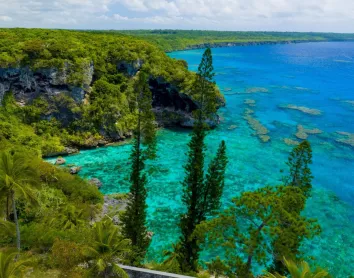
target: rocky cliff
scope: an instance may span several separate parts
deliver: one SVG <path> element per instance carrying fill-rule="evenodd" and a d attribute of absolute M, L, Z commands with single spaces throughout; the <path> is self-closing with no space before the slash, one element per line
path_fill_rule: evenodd
<path fill-rule="evenodd" d="M 91 62 L 82 69 L 83 74 L 81 86 L 70 84 L 70 76 L 71 72 L 69 66 L 62 69 L 51 68 L 34 70 L 29 67 L 13 68 L 0 68 L 0 101 L 4 96 L 6 92 L 12 92 L 18 104 L 24 106 L 31 103 L 36 99 L 40 97 L 51 103 L 55 102 L 57 96 L 64 95 L 73 100 L 76 104 L 81 105 L 88 104 L 84 101 L 90 93 L 94 78 L 95 71 L 94 64 Z M 192 126 L 192 112 L 199 106 L 189 96 L 181 91 L 177 84 L 166 81 L 164 77 L 155 77 L 151 76 L 149 80 L 149 86 L 152 92 L 153 98 L 153 105 L 159 125 L 168 127 L 175 126 L 189 127 Z M 138 60 L 131 62 L 123 61 L 117 64 L 118 71 L 125 74 L 130 78 L 134 77 L 143 65 L 143 61 Z M 59 119 L 65 126 L 76 116 L 64 106 L 60 106 L 59 110 L 51 111 L 46 111 L 45 118 L 49 119 L 53 117 Z M 216 121 L 210 124 L 215 125 Z"/>
<path fill-rule="evenodd" d="M 78 103 L 82 102 L 86 93 L 90 92 L 90 87 L 92 80 L 94 68 L 92 62 L 84 74 L 85 78 L 82 86 L 69 85 L 68 69 L 66 68 L 60 70 L 52 68 L 50 69 L 45 69 L 33 70 L 29 67 L 17 68 L 0 68 L 0 101 L 6 92 L 12 92 L 19 104 L 24 105 L 30 103 L 35 99 L 39 97 L 45 97 L 47 100 L 59 94 L 66 94 Z"/>
<path fill-rule="evenodd" d="M 120 34 L 112 34 L 59 30 L 23 29 L 5 29 L 0 31 L 0 97 L 1 103 L 6 93 L 10 94 L 5 103 L 9 109 L 2 110 L 5 118 L 11 116 L 11 121 L 3 123 L 3 132 L 0 125 L 0 140 L 5 140 L 15 144 L 24 132 L 17 128 L 12 134 L 6 127 L 15 125 L 28 129 L 32 141 L 41 142 L 34 149 L 44 155 L 69 153 L 81 148 L 98 146 L 130 137 L 135 126 L 136 116 L 136 93 L 134 89 L 139 71 L 143 70 L 149 73 L 149 84 L 153 99 L 153 108 L 160 126 L 178 126 L 189 127 L 193 125 L 192 113 L 199 105 L 192 99 L 191 92 L 196 74 L 189 71 L 186 62 L 170 58 L 156 46 L 140 39 Z M 217 91 L 216 101 L 223 106 L 223 96 Z M 219 119 L 215 116 L 209 123 L 214 126 Z M 18 106 L 13 105 L 14 100 Z"/>

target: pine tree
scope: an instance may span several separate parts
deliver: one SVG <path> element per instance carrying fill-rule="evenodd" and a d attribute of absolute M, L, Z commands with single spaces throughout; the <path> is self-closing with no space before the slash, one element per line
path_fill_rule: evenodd
<path fill-rule="evenodd" d="M 147 81 L 147 74 L 141 71 L 135 86 L 137 110 L 137 124 L 134 133 L 134 138 L 132 152 L 130 158 L 132 165 L 130 179 L 131 185 L 127 208 L 122 218 L 123 226 L 123 235 L 131 240 L 134 252 L 133 264 L 139 265 L 144 258 L 150 242 L 146 225 L 146 212 L 147 206 L 146 202 L 147 194 L 146 188 L 147 178 L 144 169 L 146 160 L 155 157 L 156 149 L 156 142 L 155 138 L 156 132 L 156 128 L 154 114 L 152 111 L 152 98 Z"/>
<path fill-rule="evenodd" d="M 218 149 L 216 156 L 209 165 L 208 172 L 206 176 L 206 180 L 203 195 L 204 195 L 204 199 L 201 206 L 201 214 L 199 218 L 200 221 L 204 221 L 206 216 L 206 215 L 215 213 L 220 207 L 220 200 L 223 192 L 224 186 L 225 172 L 227 164 L 226 147 L 225 141 L 222 141 Z"/>
<path fill-rule="evenodd" d="M 201 203 L 203 196 L 202 195 L 204 184 L 204 159 L 205 155 L 204 152 L 206 148 L 204 141 L 206 134 L 202 126 L 200 125 L 196 125 L 189 144 L 188 161 L 185 167 L 186 176 L 182 184 L 183 186 L 183 197 L 182 199 L 187 208 L 187 213 L 181 216 L 180 227 L 182 233 L 179 246 L 180 250 L 175 250 L 181 253 L 180 256 L 181 260 L 180 265 L 182 272 L 196 271 L 198 258 L 199 248 L 195 238 L 190 238 L 200 218 L 199 204 Z"/>
<path fill-rule="evenodd" d="M 188 160 L 185 169 L 186 175 L 183 184 L 183 195 L 182 200 L 187 208 L 187 212 L 181 216 L 180 226 L 182 234 L 180 240 L 180 244 L 176 245 L 179 249 L 174 252 L 179 252 L 180 266 L 183 272 L 197 271 L 199 252 L 200 250 L 196 239 L 192 235 L 197 225 L 218 209 L 220 205 L 220 199 L 223 191 L 225 170 L 227 161 L 226 156 L 226 147 L 225 142 L 222 142 L 216 156 L 210 165 L 207 176 L 204 175 L 204 166 L 206 145 L 204 141 L 207 133 L 207 126 L 204 122 L 211 117 L 216 112 L 216 97 L 215 84 L 213 80 L 214 75 L 212 61 L 211 50 L 207 49 L 204 54 L 198 70 L 194 86 L 193 97 L 198 102 L 199 108 L 194 114 L 195 122 L 189 145 Z"/>
<path fill-rule="evenodd" d="M 301 213 L 304 209 L 308 198 L 310 197 L 312 186 L 312 179 L 313 177 L 309 166 L 312 162 L 312 152 L 310 144 L 308 141 L 303 141 L 293 149 L 289 156 L 287 164 L 289 167 L 289 176 L 284 179 L 287 186 L 299 189 L 301 197 L 295 203 L 292 196 L 286 203 L 288 211 L 291 211 L 301 217 Z M 291 259 L 298 259 L 301 254 L 299 250 L 302 242 L 306 235 L 306 234 L 299 235 L 299 227 L 286 221 L 284 221 L 279 224 L 282 228 L 282 232 L 278 234 L 278 235 L 272 243 L 273 247 L 273 265 L 271 269 L 272 270 L 285 275 L 287 274 L 287 270 L 282 262 L 284 256 Z"/>
<path fill-rule="evenodd" d="M 225 277 L 239 277 L 252 278 L 256 276 L 252 273 L 255 265 L 266 265 L 269 257 L 273 254 L 274 250 L 269 246 L 269 242 L 278 239 L 279 235 L 284 235 L 284 237 L 289 243 L 288 247 L 299 239 L 310 239 L 319 234 L 319 227 L 315 221 L 302 216 L 295 211 L 289 209 L 289 203 L 295 204 L 303 201 L 304 195 L 299 188 L 291 186 L 268 186 L 252 192 L 244 192 L 240 196 L 233 199 L 231 206 L 227 209 L 219 213 L 218 216 L 204 221 L 196 227 L 194 235 L 198 237 L 200 243 L 207 249 L 222 249 L 223 260 L 218 259 L 218 257 L 214 258 L 211 263 L 212 270 L 221 274 Z M 288 226 L 297 228 L 289 232 Z M 286 253 L 285 247 L 281 252 Z M 290 226 L 284 225 L 285 222 Z"/>
<path fill-rule="evenodd" d="M 212 116 L 216 111 L 216 97 L 215 82 L 213 79 L 215 75 L 214 72 L 212 56 L 211 50 L 209 47 L 204 53 L 196 75 L 195 81 L 193 85 L 192 96 L 197 102 L 199 107 L 195 112 L 194 117 L 198 124 L 202 124 L 205 120 Z"/>
<path fill-rule="evenodd" d="M 308 164 L 312 164 L 312 152 L 310 143 L 307 141 L 303 141 L 297 146 L 293 150 L 288 159 L 287 165 L 290 167 L 289 172 L 290 172 L 287 183 L 290 185 L 300 187 L 303 191 L 306 196 L 309 197 L 312 186 L 311 184 L 313 176 L 312 177 L 311 171 Z"/>

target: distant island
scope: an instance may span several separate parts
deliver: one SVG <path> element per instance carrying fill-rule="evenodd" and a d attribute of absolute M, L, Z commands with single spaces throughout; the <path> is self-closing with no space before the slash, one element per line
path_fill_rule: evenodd
<path fill-rule="evenodd" d="M 256 44 L 291 43 L 329 41 L 354 41 L 354 34 L 350 33 L 332 33 L 306 32 L 263 32 L 221 31 L 186 30 L 121 30 L 117 31 L 112 30 L 102 32 L 116 33 L 120 33 L 142 38 L 143 39 L 156 44 L 163 50 L 167 52 L 182 50 L 194 49 L 210 47 L 219 47 Z"/>

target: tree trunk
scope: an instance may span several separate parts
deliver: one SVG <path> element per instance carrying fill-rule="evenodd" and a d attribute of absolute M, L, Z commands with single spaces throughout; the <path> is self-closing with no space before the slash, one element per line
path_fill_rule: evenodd
<path fill-rule="evenodd" d="M 12 202 L 14 218 L 15 223 L 16 227 L 16 233 L 17 237 L 16 238 L 17 248 L 20 252 L 21 247 L 20 242 L 21 241 L 20 236 L 19 222 L 18 221 L 17 213 L 15 199 L 15 195 L 13 191 L 12 193 Z"/>
<path fill-rule="evenodd" d="M 252 262 L 254 250 L 256 249 L 257 242 L 256 244 L 253 244 L 252 248 L 247 260 L 247 267 L 248 271 L 251 271 Z M 267 223 L 268 219 L 267 221 L 264 221 L 258 228 L 256 232 L 256 238 L 257 240 L 258 236 L 263 228 Z"/>

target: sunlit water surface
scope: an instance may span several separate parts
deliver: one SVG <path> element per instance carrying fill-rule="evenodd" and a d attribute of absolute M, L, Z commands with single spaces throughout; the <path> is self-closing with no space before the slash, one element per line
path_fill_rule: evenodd
<path fill-rule="evenodd" d="M 266 185 L 275 185 L 281 183 L 282 171 L 286 169 L 285 162 L 292 147 L 283 142 L 285 138 L 296 140 L 297 124 L 309 129 L 319 128 L 324 133 L 309 135 L 308 139 L 313 145 L 313 160 L 314 188 L 313 197 L 309 200 L 305 214 L 319 220 L 323 230 L 322 235 L 304 244 L 302 248 L 308 256 L 315 257 L 319 265 L 326 267 L 337 277 L 349 277 L 354 272 L 354 147 L 337 140 L 350 140 L 350 134 L 340 135 L 338 131 L 354 134 L 354 99 L 354 42 L 309 43 L 285 45 L 268 45 L 213 49 L 214 64 L 217 84 L 226 97 L 227 106 L 219 110 L 222 121 L 218 128 L 210 132 L 207 138 L 208 151 L 207 156 L 209 161 L 221 139 L 227 142 L 229 162 L 223 199 L 223 207 L 227 208 L 231 199 L 244 191 L 254 190 Z M 158 138 L 158 159 L 149 167 L 148 198 L 148 227 L 155 234 L 148 255 L 149 260 L 161 260 L 162 251 L 169 248 L 178 239 L 179 231 L 177 225 L 180 213 L 184 211 L 181 200 L 186 148 L 189 138 L 187 130 L 160 130 Z M 130 189 L 128 183 L 130 144 L 83 151 L 78 155 L 68 157 L 66 161 L 84 167 L 80 175 L 86 178 L 97 177 L 104 183 L 102 192 L 106 194 L 126 192 Z M 270 142 L 262 143 L 243 117 L 246 107 L 255 111 L 254 117 L 269 130 Z M 193 50 L 169 54 L 174 58 L 187 60 L 190 70 L 196 70 L 204 50 Z M 300 111 L 282 108 L 278 106 L 290 104 L 320 110 L 320 115 L 307 114 Z M 255 100 L 255 106 L 249 106 L 243 102 L 247 99 Z M 210 255 L 205 254 L 206 261 Z"/>

